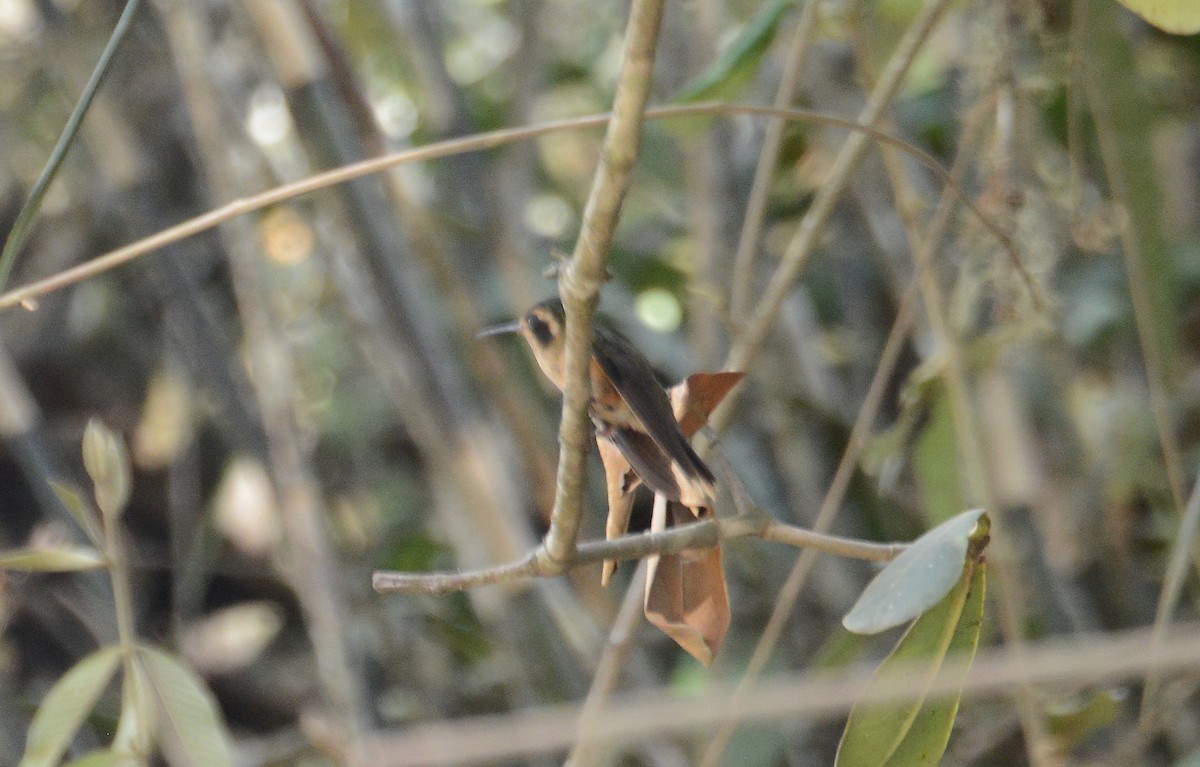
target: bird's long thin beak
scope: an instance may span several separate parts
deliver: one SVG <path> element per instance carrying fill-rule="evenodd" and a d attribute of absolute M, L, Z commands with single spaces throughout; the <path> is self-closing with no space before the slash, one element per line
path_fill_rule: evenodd
<path fill-rule="evenodd" d="M 476 333 L 475 338 L 480 339 L 497 335 L 520 332 L 521 328 L 520 321 L 518 320 L 486 328 Z"/>

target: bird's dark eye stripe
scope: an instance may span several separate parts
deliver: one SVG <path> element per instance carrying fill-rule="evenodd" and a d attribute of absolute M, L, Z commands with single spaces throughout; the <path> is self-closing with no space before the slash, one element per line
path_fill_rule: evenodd
<path fill-rule="evenodd" d="M 544 346 L 549 344 L 553 338 L 553 333 L 549 324 L 536 314 L 529 314 L 526 320 L 528 326 L 533 334 L 540 344 Z"/>

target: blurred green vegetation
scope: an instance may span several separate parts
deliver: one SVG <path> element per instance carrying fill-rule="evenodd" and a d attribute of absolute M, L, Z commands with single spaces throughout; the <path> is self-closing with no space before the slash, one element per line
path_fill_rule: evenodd
<path fill-rule="evenodd" d="M 558 400 L 519 343 L 471 337 L 556 290 L 541 274 L 574 243 L 602 137 L 590 128 L 395 170 L 277 205 L 40 299 L 36 310 L 0 313 L 0 549 L 83 538 L 48 483 L 84 484 L 79 439 L 96 414 L 128 439 L 134 468 L 128 542 L 138 635 L 176 650 L 214 689 L 242 764 L 340 762 L 338 731 L 367 742 L 383 732 L 584 699 L 632 566 L 606 592 L 591 567 L 559 580 L 446 597 L 379 597 L 370 589 L 373 569 L 469 569 L 521 557 L 544 531 L 553 498 Z M 983 647 L 1011 645 L 997 609 L 1013 609 L 1028 640 L 1109 635 L 1152 625 L 1200 449 L 1200 39 L 1157 32 L 1114 3 L 950 3 L 880 126 L 953 166 L 966 193 L 1009 233 L 1047 301 L 1035 304 L 998 243 L 965 211 L 954 213 L 927 272 L 944 299 L 923 294 L 833 529 L 844 535 L 903 541 L 964 508 L 987 503 L 1004 548 L 991 564 Z M 626 6 L 570 0 L 307 0 L 240 4 L 214 0 L 143 7 L 45 202 L 8 287 L 40 279 L 238 198 L 364 157 L 499 128 L 607 111 L 617 70 Z M 789 292 L 721 442 L 749 495 L 773 516 L 806 527 L 814 522 L 916 268 L 907 222 L 924 238 L 940 191 L 936 177 L 904 156 L 890 166 L 875 148 L 851 177 L 810 265 Z M 749 273 L 735 275 L 735 258 L 768 122 L 745 116 L 709 120 L 702 133 L 649 124 L 615 241 L 599 310 L 672 378 L 719 365 L 745 326 L 729 309 L 730 285 L 746 278 L 754 307 L 831 168 L 845 131 L 794 122 L 784 129 Z M 965 700 L 945 764 L 1013 765 L 1050 742 L 1046 764 L 1183 765 L 1198 752 L 1196 684 L 1186 673 L 1166 680 L 1144 728 L 1138 680 L 1037 689 L 1023 722 L 1010 699 Z M 10 229 L 124 4 L 0 1 L 0 232 Z M 117 637 L 107 582 L 95 572 L 0 579 L 0 765 L 16 761 L 38 703 L 72 664 Z M 805 3 L 668 2 L 651 103 L 665 103 L 699 82 L 697 97 L 772 104 Z M 711 672 L 644 625 L 634 632 L 617 689 L 691 691 L 742 676 L 797 555 L 775 544 L 738 542 L 724 552 L 734 624 Z M 853 119 L 923 2 L 821 3 L 791 105 Z M 896 638 L 849 639 L 838 622 L 872 575 L 870 566 L 821 557 L 783 628 L 765 674 L 881 660 Z M 723 764 L 832 764 L 844 718 L 750 724 L 724 750 Z M 698 763 L 714 735 L 704 731 L 621 746 L 620 764 Z M 940 316 L 958 352 L 987 488 L 973 478 Z M 221 609 L 246 602 L 278 609 L 279 631 L 256 645 L 254 625 L 214 630 Z M 654 331 L 637 312 L 648 290 L 664 291 L 678 303 L 679 327 Z M 69 751 L 77 757 L 107 741 L 117 696 L 112 692 Z M 603 535 L 604 489 L 593 457 L 584 535 Z M 1188 577 L 1174 621 L 1195 620 L 1195 577 Z"/>

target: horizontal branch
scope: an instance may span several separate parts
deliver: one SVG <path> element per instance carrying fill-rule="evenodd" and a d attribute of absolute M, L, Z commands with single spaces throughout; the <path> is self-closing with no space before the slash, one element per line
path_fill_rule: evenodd
<path fill-rule="evenodd" d="M 875 543 L 820 533 L 775 521 L 767 517 L 746 515 L 724 520 L 707 520 L 677 527 L 661 532 L 626 535 L 612 540 L 581 543 L 565 563 L 550 563 L 545 547 L 539 547 L 520 560 L 493 567 L 463 572 L 416 573 L 378 570 L 373 577 L 373 586 L 376 592 L 437 595 L 487 585 L 561 574 L 562 570 L 607 560 L 630 560 L 694 549 L 712 548 L 724 541 L 746 538 L 757 538 L 796 547 L 810 548 L 845 557 L 882 562 L 895 558 L 907 545 L 902 543 Z"/>
<path fill-rule="evenodd" d="M 1142 628 L 1101 635 L 1078 634 L 1045 640 L 1017 652 L 1011 647 L 980 648 L 968 675 L 966 658 L 947 658 L 941 673 L 930 679 L 927 659 L 879 669 L 868 663 L 843 668 L 778 673 L 753 685 L 751 693 L 738 700 L 732 682 L 712 679 L 703 690 L 683 701 L 674 689 L 629 691 L 611 700 L 603 712 L 591 719 L 589 735 L 611 753 L 619 752 L 628 744 L 714 731 L 735 709 L 742 724 L 770 727 L 842 716 L 855 705 L 892 704 L 924 695 L 930 700 L 962 693 L 965 699 L 976 700 L 1007 694 L 1017 685 L 1040 685 L 1055 689 L 1117 685 L 1144 678 L 1150 670 L 1189 675 L 1200 665 L 1200 624 L 1194 622 L 1181 625 L 1150 653 L 1150 630 Z M 576 740 L 582 708 L 574 703 L 410 725 L 390 732 L 372 733 L 357 756 L 373 767 L 429 767 L 503 762 L 510 763 L 537 761 L 538 755 L 569 749 Z"/>
<path fill-rule="evenodd" d="M 148 253 L 210 229 L 232 218 L 261 210 L 299 196 L 404 164 L 429 161 L 463 153 L 493 149 L 511 143 L 565 131 L 606 125 L 611 115 L 602 114 L 551 121 L 528 127 L 503 129 L 440 142 L 350 164 L 240 199 L 73 267 L 0 295 L 0 311 L 19 305 L 33 310 L 41 297 L 113 269 Z M 862 133 L 879 142 L 897 147 L 933 172 L 996 238 L 1036 296 L 1036 287 L 1020 260 L 1014 243 L 1004 229 L 984 212 L 932 155 L 897 137 L 843 118 L 797 109 L 780 109 L 739 104 L 703 103 L 652 108 L 645 111 L 646 120 L 748 114 L 825 125 Z"/>

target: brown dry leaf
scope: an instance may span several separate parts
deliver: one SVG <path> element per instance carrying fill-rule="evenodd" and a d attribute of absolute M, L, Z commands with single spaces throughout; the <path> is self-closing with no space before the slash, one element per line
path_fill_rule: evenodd
<path fill-rule="evenodd" d="M 730 624 L 730 612 L 720 547 L 696 549 L 649 558 L 644 608 L 646 618 L 707 667 L 721 645 Z M 660 496 L 656 498 L 653 530 L 686 523 L 698 510 L 701 519 L 712 515 L 709 509 L 690 510 L 680 504 L 668 502 Z"/>
<path fill-rule="evenodd" d="M 745 373 L 734 371 L 724 371 L 715 373 L 696 373 L 690 376 L 683 382 L 672 387 L 669 393 L 671 398 L 674 410 L 684 436 L 690 438 L 705 425 L 711 413 L 737 384 L 745 377 Z"/>

